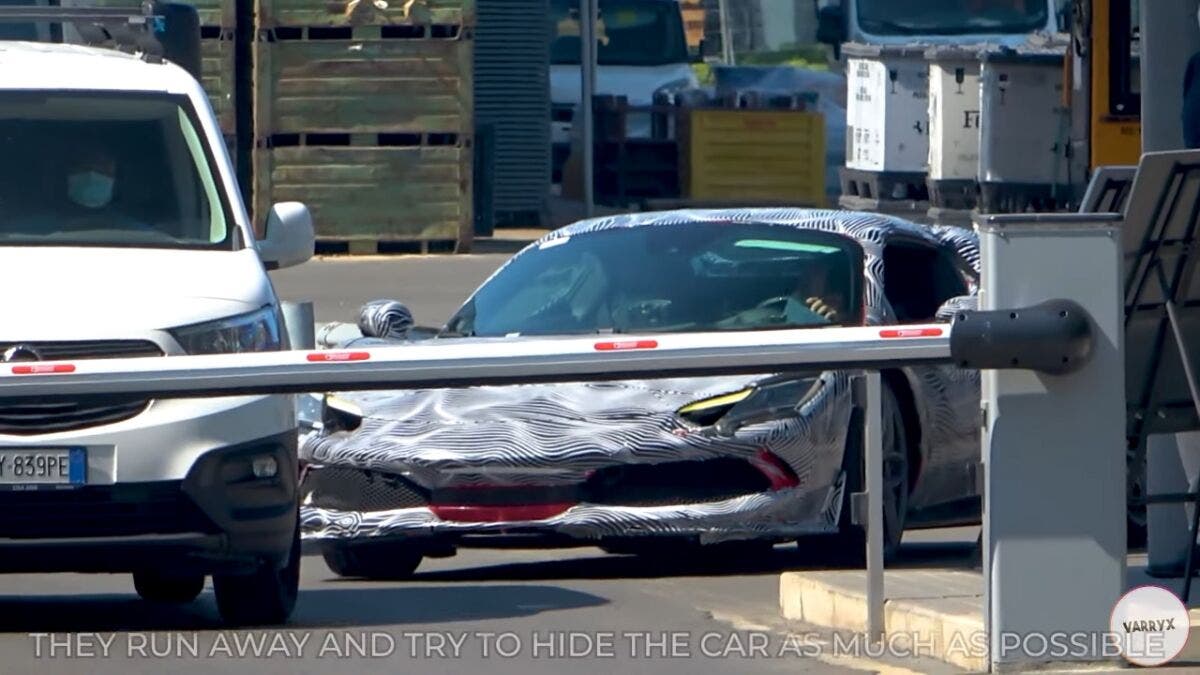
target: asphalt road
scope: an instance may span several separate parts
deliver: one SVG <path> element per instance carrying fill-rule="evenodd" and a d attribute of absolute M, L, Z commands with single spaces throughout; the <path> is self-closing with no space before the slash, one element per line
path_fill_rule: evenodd
<path fill-rule="evenodd" d="M 778 617 L 778 573 L 788 570 L 826 567 L 820 547 L 788 545 L 746 561 L 679 559 L 664 563 L 604 554 L 592 548 L 545 551 L 463 551 L 455 558 L 425 561 L 412 581 L 380 583 L 339 580 L 316 555 L 304 558 L 301 597 L 290 625 L 280 630 L 223 631 L 209 589 L 191 606 L 159 608 L 139 601 L 127 576 L 15 575 L 0 577 L 0 673 L 189 673 L 231 671 L 254 673 L 611 673 L 766 673 L 945 672 L 950 669 L 932 662 L 882 662 L 830 650 L 831 635 L 810 626 L 785 625 Z M 313 262 L 272 275 L 284 300 L 315 300 L 317 321 L 352 321 L 360 302 L 377 297 L 393 297 L 409 304 L 421 324 L 437 324 L 506 257 L 468 256 Z M 977 529 L 918 532 L 907 537 L 903 564 L 958 563 L 970 553 Z"/>

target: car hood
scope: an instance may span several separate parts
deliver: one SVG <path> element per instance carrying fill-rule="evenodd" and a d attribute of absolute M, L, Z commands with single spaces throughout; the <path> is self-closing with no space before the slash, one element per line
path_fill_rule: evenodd
<path fill-rule="evenodd" d="M 0 315 L 6 319 L 0 330 L 0 339 L 77 339 L 98 336 L 120 336 L 135 332 L 158 330 L 249 312 L 273 301 L 274 293 L 255 251 L 188 251 L 184 250 L 52 247 L 0 247 Z"/>

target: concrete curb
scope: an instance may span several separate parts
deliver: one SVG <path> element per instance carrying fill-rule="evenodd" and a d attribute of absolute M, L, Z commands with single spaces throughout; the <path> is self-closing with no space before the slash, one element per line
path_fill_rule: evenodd
<path fill-rule="evenodd" d="M 987 672 L 990 664 L 981 608 L 982 597 L 951 594 L 941 597 L 888 597 L 884 605 L 885 632 L 894 640 L 899 634 L 919 640 L 922 654 L 972 672 Z M 782 574 L 780 580 L 780 610 L 783 618 L 842 631 L 861 633 L 867 630 L 867 605 L 864 582 L 861 591 L 820 578 L 828 573 L 791 572 Z M 1189 639 L 1182 653 L 1167 667 L 1200 663 L 1200 609 L 1190 609 Z M 1081 664 L 1061 672 L 1082 672 L 1089 666 Z M 1121 668 L 1124 663 L 1102 665 L 1105 669 Z M 911 648 L 909 643 L 900 642 L 901 649 Z M 896 584 L 893 588 L 903 588 L 903 584 Z M 934 575 L 947 573 L 934 571 Z"/>
<path fill-rule="evenodd" d="M 970 613 L 968 603 L 946 598 L 939 601 L 950 604 L 946 611 L 939 611 L 915 600 L 896 598 L 885 601 L 885 631 L 891 635 L 917 636 L 924 654 L 973 672 L 987 671 L 986 641 L 981 651 L 979 644 L 984 634 L 982 616 Z M 867 604 L 865 594 L 828 584 L 805 573 L 794 572 L 780 575 L 780 611 L 785 619 L 841 630 L 861 633 L 867 630 Z M 962 606 L 956 612 L 954 605 Z M 932 652 L 924 653 L 931 646 Z"/>

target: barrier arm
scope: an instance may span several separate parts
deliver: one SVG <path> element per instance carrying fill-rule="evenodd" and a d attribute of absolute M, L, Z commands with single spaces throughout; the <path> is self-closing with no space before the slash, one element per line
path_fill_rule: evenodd
<path fill-rule="evenodd" d="M 492 385 L 809 371 L 816 369 L 874 369 L 935 364 L 955 364 L 969 368 L 1017 368 L 1064 375 L 1081 366 L 1090 352 L 1090 325 L 1087 315 L 1073 302 L 1055 300 L 1017 311 L 960 311 L 950 323 L 894 326 L 668 334 L 474 340 L 460 343 L 450 339 L 376 348 L 140 358 L 8 363 L 0 367 L 0 399 L 108 395 L 191 398 L 236 395 L 363 390 L 466 387 Z"/>
<path fill-rule="evenodd" d="M 383 389 L 437 388 L 536 383 L 845 369 L 866 369 L 866 474 L 866 508 L 869 633 L 874 641 L 883 638 L 882 434 L 879 369 L 948 363 L 975 369 L 1025 369 L 1063 376 L 1085 365 L 1092 352 L 1092 322 L 1082 307 L 1071 301 L 1053 300 L 1019 310 L 958 312 L 949 323 L 917 325 L 603 337 L 495 339 L 459 343 L 451 340 L 352 350 L 292 351 L 227 355 L 10 363 L 0 368 L 0 399 L 40 399 L 87 395 L 113 395 L 163 398 Z"/>

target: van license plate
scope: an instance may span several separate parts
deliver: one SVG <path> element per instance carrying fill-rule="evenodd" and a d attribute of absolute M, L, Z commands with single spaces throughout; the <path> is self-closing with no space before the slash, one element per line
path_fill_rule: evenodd
<path fill-rule="evenodd" d="M 0 486 L 75 485 L 82 485 L 86 483 L 87 464 L 85 448 L 23 449 L 0 449 Z"/>

